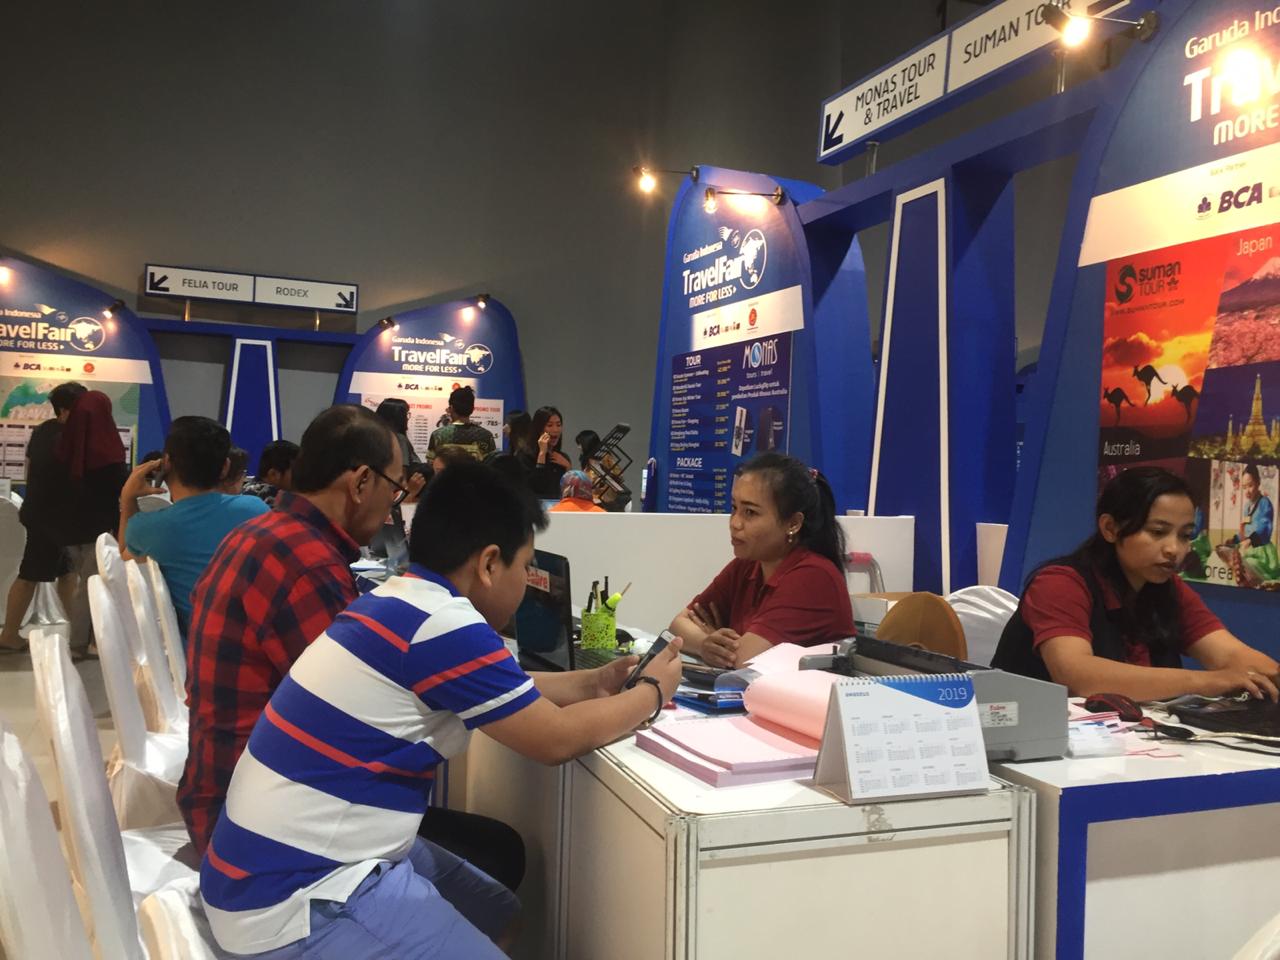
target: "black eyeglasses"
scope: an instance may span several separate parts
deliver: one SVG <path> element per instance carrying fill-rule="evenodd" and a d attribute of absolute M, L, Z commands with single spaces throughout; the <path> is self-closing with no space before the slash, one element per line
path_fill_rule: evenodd
<path fill-rule="evenodd" d="M 392 506 L 398 506 L 406 499 L 410 492 L 408 489 L 381 471 L 375 468 L 370 465 L 366 464 L 371 471 L 379 476 L 395 487 L 398 492 L 392 502 Z"/>

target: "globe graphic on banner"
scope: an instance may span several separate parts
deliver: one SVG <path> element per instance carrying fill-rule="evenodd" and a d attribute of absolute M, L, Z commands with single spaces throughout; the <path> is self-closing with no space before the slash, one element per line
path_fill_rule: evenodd
<path fill-rule="evenodd" d="M 94 318 L 85 316 L 77 318 L 68 325 L 71 335 L 71 343 L 73 347 L 84 352 L 90 352 L 95 351 L 101 347 L 105 340 L 105 330 L 102 324 Z"/>
<path fill-rule="evenodd" d="M 767 255 L 766 241 L 762 232 L 758 229 L 752 229 L 744 237 L 739 248 L 743 264 L 742 286 L 747 289 L 753 288 L 760 282 L 765 270 Z"/>
<path fill-rule="evenodd" d="M 467 347 L 463 352 L 466 359 L 465 366 L 470 372 L 481 375 L 486 373 L 492 368 L 493 362 L 492 351 L 486 346 L 482 344 L 474 344 Z"/>

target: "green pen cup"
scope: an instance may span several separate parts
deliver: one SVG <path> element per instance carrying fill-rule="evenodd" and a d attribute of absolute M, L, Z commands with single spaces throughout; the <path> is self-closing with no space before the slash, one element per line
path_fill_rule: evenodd
<path fill-rule="evenodd" d="M 588 612 L 584 611 L 581 615 L 581 647 L 585 649 L 617 649 L 617 624 L 615 611 L 603 607 Z"/>

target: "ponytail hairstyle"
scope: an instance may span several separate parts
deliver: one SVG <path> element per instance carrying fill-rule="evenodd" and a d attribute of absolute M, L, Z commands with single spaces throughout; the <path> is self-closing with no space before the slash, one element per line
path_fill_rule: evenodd
<path fill-rule="evenodd" d="M 734 473 L 736 477 L 752 474 L 758 474 L 772 494 L 774 505 L 780 517 L 785 519 L 796 513 L 804 515 L 796 542 L 832 562 L 843 577 L 845 569 L 846 547 L 843 530 L 836 521 L 834 496 L 825 477 L 815 469 L 811 469 L 795 458 L 774 451 L 759 455 L 741 464 Z"/>
<path fill-rule="evenodd" d="M 1144 637 L 1152 651 L 1179 651 L 1181 628 L 1175 584 L 1172 579 L 1162 584 L 1148 583 L 1135 592 L 1125 575 L 1117 556 L 1115 544 L 1108 542 L 1096 527 L 1094 533 L 1071 554 L 1043 565 L 1065 565 L 1074 568 L 1084 576 L 1104 579 L 1121 601 L 1121 627 L 1126 634 Z M 1152 506 L 1162 495 L 1184 496 L 1194 504 L 1195 499 L 1188 484 L 1180 477 L 1161 467 L 1134 467 L 1121 473 L 1107 483 L 1097 501 L 1095 520 L 1109 514 L 1115 522 L 1119 539 L 1124 539 L 1141 531 L 1146 525 Z"/>

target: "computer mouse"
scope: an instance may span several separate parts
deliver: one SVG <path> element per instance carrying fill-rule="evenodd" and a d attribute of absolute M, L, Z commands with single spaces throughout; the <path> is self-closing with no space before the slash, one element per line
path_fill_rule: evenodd
<path fill-rule="evenodd" d="M 1103 693 L 1093 694 L 1084 701 L 1084 707 L 1093 713 L 1115 712 L 1121 721 L 1128 722 L 1140 722 L 1145 715 L 1138 703 L 1126 696 L 1116 693 Z"/>

